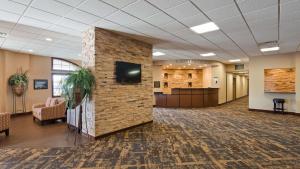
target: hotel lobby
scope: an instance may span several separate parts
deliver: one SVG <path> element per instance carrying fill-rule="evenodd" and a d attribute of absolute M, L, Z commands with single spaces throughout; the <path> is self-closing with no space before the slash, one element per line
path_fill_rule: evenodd
<path fill-rule="evenodd" d="M 299 32 L 300 20 L 300 0 L 87 0 L 2 0 L 0 7 L 0 168 L 37 168 L 54 168 L 149 169 L 201 169 L 228 169 L 255 168 L 259 169 L 300 168 L 300 36 Z"/>

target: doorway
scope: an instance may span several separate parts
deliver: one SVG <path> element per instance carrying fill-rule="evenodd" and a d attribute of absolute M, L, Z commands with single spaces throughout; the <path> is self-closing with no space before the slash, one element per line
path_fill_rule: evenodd
<path fill-rule="evenodd" d="M 233 77 L 233 100 L 236 100 L 236 77 Z"/>

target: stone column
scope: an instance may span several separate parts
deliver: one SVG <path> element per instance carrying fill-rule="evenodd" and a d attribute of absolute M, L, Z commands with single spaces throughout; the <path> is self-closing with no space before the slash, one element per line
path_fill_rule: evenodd
<path fill-rule="evenodd" d="M 153 95 L 152 72 L 152 45 L 134 39 L 114 32 L 98 28 L 91 28 L 84 33 L 83 38 L 83 50 L 82 55 L 83 59 L 82 64 L 86 67 L 92 69 L 96 78 L 96 89 L 92 100 L 89 105 L 89 114 L 88 112 L 91 135 L 96 137 L 137 125 L 152 121 L 152 99 Z M 139 64 L 141 64 L 142 74 L 142 79 L 141 83 L 123 85 L 116 82 L 115 67 L 115 61 L 121 61 Z"/>

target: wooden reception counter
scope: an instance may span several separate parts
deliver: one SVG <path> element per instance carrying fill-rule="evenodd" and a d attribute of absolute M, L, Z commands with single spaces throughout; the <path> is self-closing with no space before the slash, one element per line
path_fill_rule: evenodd
<path fill-rule="evenodd" d="M 156 107 L 160 107 L 181 108 L 195 108 L 208 107 L 217 106 L 218 104 L 218 88 L 175 88 L 171 90 L 171 94 L 164 94 L 160 92 L 155 92 L 155 97 Z"/>

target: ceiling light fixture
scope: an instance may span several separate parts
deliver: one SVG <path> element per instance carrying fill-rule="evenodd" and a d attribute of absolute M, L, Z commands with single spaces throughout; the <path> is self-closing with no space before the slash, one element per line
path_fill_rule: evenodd
<path fill-rule="evenodd" d="M 276 51 L 277 51 L 281 48 L 278 46 L 276 46 L 274 47 L 262 48 L 260 49 L 262 53 L 263 52 Z"/>
<path fill-rule="evenodd" d="M 216 54 L 211 52 L 209 53 L 199 54 L 204 57 L 215 56 Z"/>
<path fill-rule="evenodd" d="M 190 28 L 191 30 L 195 32 L 200 34 L 214 31 L 219 30 L 219 27 L 213 22 L 209 22 L 207 23 L 206 23 L 196 26 Z"/>
<path fill-rule="evenodd" d="M 3 32 L 0 32 L 0 38 L 6 38 L 7 37 L 7 33 Z"/>
<path fill-rule="evenodd" d="M 240 62 L 242 60 L 240 59 L 233 59 L 231 60 L 228 61 L 232 63 L 236 62 Z"/>
<path fill-rule="evenodd" d="M 45 38 L 45 40 L 50 42 L 54 40 L 51 38 Z"/>
<path fill-rule="evenodd" d="M 161 56 L 165 55 L 165 53 L 159 52 L 155 52 L 154 51 L 153 56 Z"/>

